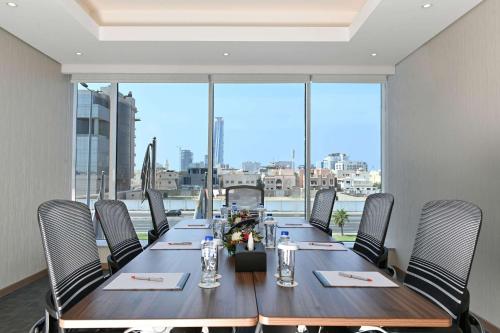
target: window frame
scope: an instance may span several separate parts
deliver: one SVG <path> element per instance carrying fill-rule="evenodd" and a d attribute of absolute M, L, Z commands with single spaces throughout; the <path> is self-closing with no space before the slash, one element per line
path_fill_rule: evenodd
<path fill-rule="evenodd" d="M 243 75 L 227 74 L 221 75 L 205 74 L 73 74 L 71 78 L 72 88 L 72 150 L 71 199 L 76 200 L 76 149 L 77 105 L 78 83 L 83 82 L 107 82 L 111 83 L 110 98 L 110 123 L 109 158 L 108 195 L 109 199 L 116 199 L 116 156 L 118 88 L 120 82 L 133 83 L 206 83 L 208 87 L 208 108 L 207 112 L 208 124 L 207 150 L 208 160 L 208 174 L 213 174 L 213 130 L 215 116 L 214 111 L 214 85 L 218 83 L 271 83 L 275 84 L 286 83 L 300 83 L 304 84 L 305 103 L 304 108 L 304 136 L 305 154 L 304 159 L 305 163 L 304 182 L 305 218 L 309 219 L 311 208 L 310 181 L 311 173 L 311 89 L 312 83 L 369 83 L 380 84 L 381 98 L 380 113 L 381 177 L 382 175 L 381 190 L 385 190 L 387 183 L 387 131 L 388 127 L 387 102 L 387 77 L 383 75 L 344 75 L 324 74 L 320 75 L 300 74 L 249 74 Z M 208 198 L 207 217 L 212 217 L 213 207 L 213 177 L 207 177 Z"/>

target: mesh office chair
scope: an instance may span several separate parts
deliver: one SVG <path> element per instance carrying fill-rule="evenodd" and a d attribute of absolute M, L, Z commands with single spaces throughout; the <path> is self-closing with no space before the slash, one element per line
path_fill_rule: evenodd
<path fill-rule="evenodd" d="M 318 191 L 316 193 L 311 214 L 309 221 L 310 224 L 319 229 L 330 235 L 332 234 L 330 227 L 330 222 L 334 204 L 336 197 L 336 189 L 324 189 Z"/>
<path fill-rule="evenodd" d="M 381 268 L 387 267 L 387 260 L 388 252 L 384 245 L 386 235 L 391 215 L 394 202 L 394 198 L 391 194 L 385 193 L 376 193 L 368 196 L 365 202 L 363 213 L 361 219 L 359 228 L 353 250 L 367 260 Z"/>
<path fill-rule="evenodd" d="M 236 203 L 238 207 L 243 208 L 252 209 L 256 209 L 260 204 L 264 205 L 264 191 L 261 187 L 243 185 L 226 187 L 226 204 L 230 209 L 232 203 Z"/>
<path fill-rule="evenodd" d="M 151 244 L 164 234 L 169 230 L 169 225 L 163 202 L 163 194 L 159 191 L 152 189 L 148 189 L 146 193 L 152 217 L 153 230 L 148 231 L 148 243 Z"/>
<path fill-rule="evenodd" d="M 58 320 L 61 315 L 97 287 L 105 280 L 99 259 L 95 233 L 92 223 L 90 210 L 87 206 L 81 203 L 63 200 L 51 200 L 40 205 L 38 209 L 38 218 L 42 241 L 47 263 L 51 289 L 46 298 L 46 315 L 32 327 L 31 332 L 65 332 L 58 327 Z"/>
<path fill-rule="evenodd" d="M 452 328 L 432 329 L 387 329 L 391 332 L 438 332 L 455 333 L 461 331 L 465 333 L 471 332 L 471 323 L 478 323 L 475 319 L 471 320 L 469 312 L 469 294 L 467 290 L 467 285 L 479 234 L 482 218 L 482 211 L 472 203 L 458 200 L 439 200 L 426 203 L 423 208 L 412 254 L 404 281 L 404 285 L 425 297 L 446 311 L 454 319 Z M 379 328 L 362 329 L 359 332 L 385 331 Z M 338 332 L 337 327 L 333 331 Z M 482 332 L 482 327 L 478 325 Z"/>
<path fill-rule="evenodd" d="M 108 263 L 112 274 L 119 270 L 139 254 L 143 251 L 142 247 L 135 231 L 129 214 L 126 206 L 122 201 L 114 200 L 100 200 L 95 203 L 95 209 L 111 253 L 108 257 Z"/>

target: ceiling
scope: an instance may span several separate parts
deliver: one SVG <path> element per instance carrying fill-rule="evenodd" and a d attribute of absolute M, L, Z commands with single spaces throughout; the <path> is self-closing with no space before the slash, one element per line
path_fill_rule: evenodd
<path fill-rule="evenodd" d="M 62 71 L 66 73 L 291 73 L 314 74 L 392 74 L 397 63 L 482 1 L 479 0 L 216 0 L 14 0 L 19 6 L 14 8 L 4 5 L 5 0 L 0 0 L 0 26 L 62 64 Z M 433 3 L 432 7 L 425 9 L 421 7 L 425 3 Z"/>
<path fill-rule="evenodd" d="M 344 27 L 349 26 L 365 4 L 367 0 L 244 0 L 141 0 L 77 0 L 78 4 L 101 26 L 232 26 L 335 26 Z"/>

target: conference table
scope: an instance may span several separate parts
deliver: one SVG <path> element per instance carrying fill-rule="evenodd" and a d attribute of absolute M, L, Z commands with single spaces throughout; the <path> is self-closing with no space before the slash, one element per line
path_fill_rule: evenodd
<path fill-rule="evenodd" d="M 119 328 L 142 327 L 248 327 L 267 325 L 356 326 L 369 325 L 391 327 L 449 327 L 452 319 L 445 311 L 398 282 L 397 288 L 324 287 L 313 274 L 314 270 L 382 271 L 352 251 L 299 250 L 296 254 L 296 280 L 299 286 L 292 288 L 277 287 L 275 276 L 277 258 L 273 249 L 267 249 L 267 272 L 234 272 L 234 257 L 229 256 L 224 248 L 219 251 L 219 271 L 222 276 L 219 287 L 212 289 L 203 289 L 198 286 L 201 274 L 200 250 L 152 250 L 150 246 L 121 270 L 65 313 L 59 321 L 62 328 Z M 187 272 L 191 274 L 181 291 L 102 290 L 122 272 L 138 273 Z M 190 224 L 211 221 L 198 219 L 181 221 L 157 241 L 163 242 L 200 241 L 212 233 L 211 229 L 177 229 Z M 330 236 L 315 228 L 288 228 L 277 230 L 288 230 L 293 241 L 333 241 Z"/>

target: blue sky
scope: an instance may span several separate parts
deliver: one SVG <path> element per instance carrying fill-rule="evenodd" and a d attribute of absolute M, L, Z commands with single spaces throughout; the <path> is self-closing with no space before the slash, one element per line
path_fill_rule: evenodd
<path fill-rule="evenodd" d="M 296 165 L 304 164 L 304 84 L 216 84 L 215 89 L 215 116 L 224 116 L 224 161 L 235 167 L 241 167 L 242 161 L 257 161 L 263 164 L 279 160 L 290 160 L 294 148 Z M 134 83 L 118 85 L 120 92 L 126 94 L 132 90 L 139 111 L 136 117 L 142 120 L 136 123 L 136 169 L 140 167 L 147 144 L 154 135 L 158 140 L 158 162 L 163 163 L 168 159 L 171 169 L 179 169 L 179 148 L 193 150 L 195 161 L 202 161 L 207 151 L 207 142 L 208 88 L 207 84 L 152 84 Z M 354 160 L 365 160 L 371 169 L 380 169 L 380 84 L 312 84 L 312 162 L 315 163 L 331 152 L 345 152 Z"/>

